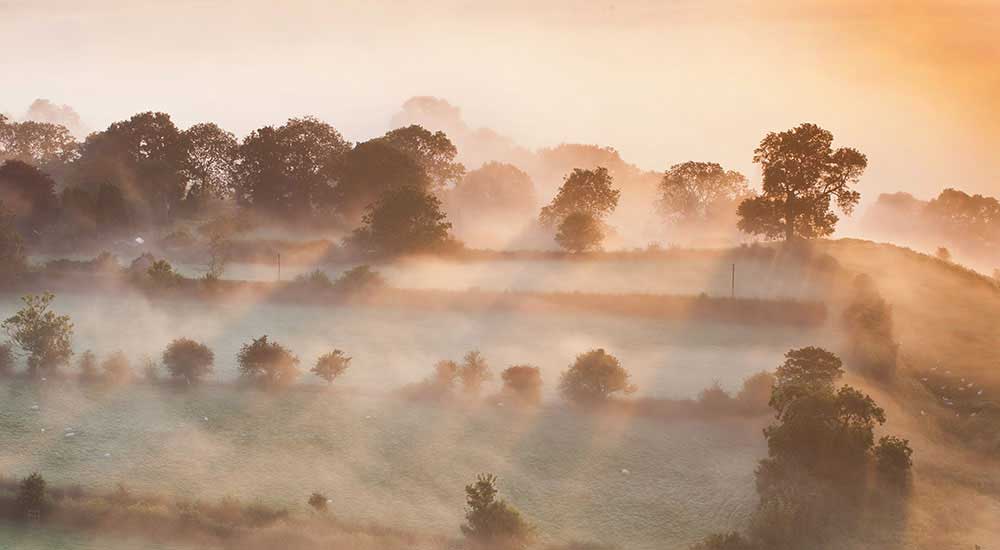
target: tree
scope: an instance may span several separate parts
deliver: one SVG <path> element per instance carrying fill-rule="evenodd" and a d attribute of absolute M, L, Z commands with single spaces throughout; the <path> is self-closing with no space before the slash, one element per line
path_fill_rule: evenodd
<path fill-rule="evenodd" d="M 104 380 L 112 384 L 124 384 L 129 382 L 133 379 L 133 374 L 128 359 L 122 351 L 116 351 L 109 356 L 100 364 L 103 371 Z"/>
<path fill-rule="evenodd" d="M 182 133 L 182 137 L 186 142 L 186 158 L 182 172 L 187 181 L 187 197 L 200 191 L 219 199 L 227 199 L 235 196 L 236 172 L 239 155 L 239 143 L 233 134 L 212 123 L 195 124 Z"/>
<path fill-rule="evenodd" d="M 95 382 L 99 379 L 97 356 L 89 349 L 83 352 L 78 359 L 77 363 L 77 367 L 79 371 L 79 376 L 81 381 L 90 383 Z"/>
<path fill-rule="evenodd" d="M 37 374 L 39 370 L 50 370 L 66 363 L 73 353 L 71 345 L 73 326 L 69 316 L 60 316 L 49 309 L 54 296 L 51 292 L 39 296 L 31 295 L 22 297 L 23 307 L 17 313 L 3 321 L 1 326 L 8 334 L 12 341 L 28 355 L 27 363 L 30 374 Z"/>
<path fill-rule="evenodd" d="M 121 189 L 114 184 L 105 182 L 98 187 L 94 213 L 96 228 L 102 233 L 107 235 L 130 229 L 133 223 L 132 212 Z"/>
<path fill-rule="evenodd" d="M 600 249 L 604 236 L 601 222 L 589 213 L 579 212 L 574 212 L 565 217 L 559 225 L 555 240 L 564 249 L 572 253 L 581 253 L 593 250 Z"/>
<path fill-rule="evenodd" d="M 537 198 L 534 183 L 529 175 L 514 165 L 495 162 L 488 162 L 479 168 L 468 172 L 450 193 L 449 200 L 458 214 L 468 210 L 470 217 L 478 217 L 483 215 L 507 217 L 513 215 L 528 213 L 535 207 Z"/>
<path fill-rule="evenodd" d="M 55 182 L 51 177 L 29 164 L 16 160 L 9 160 L 0 167 L 0 203 L 4 204 L 14 217 L 16 227 L 21 234 L 33 240 L 48 225 L 54 221 L 58 214 L 58 198 L 55 191 Z"/>
<path fill-rule="evenodd" d="M 22 516 L 29 517 L 33 514 L 37 514 L 42 512 L 46 505 L 46 483 L 42 476 L 35 472 L 22 480 L 19 486 L 16 498 L 17 510 Z"/>
<path fill-rule="evenodd" d="M 165 260 L 157 260 L 151 265 L 147 271 L 147 275 L 154 288 L 164 289 L 176 286 L 184 277 L 175 272 L 170 263 Z"/>
<path fill-rule="evenodd" d="M 117 187 L 127 199 L 129 209 L 140 223 L 165 223 L 173 218 L 186 191 L 187 179 L 184 174 L 188 143 L 166 113 L 144 112 L 132 116 L 129 120 L 112 123 L 106 130 L 89 135 L 81 147 L 81 156 L 74 166 L 74 179 L 77 183 L 92 186 L 107 184 Z"/>
<path fill-rule="evenodd" d="M 214 354 L 206 345 L 187 338 L 180 338 L 172 341 L 163 352 L 162 362 L 169 373 L 175 380 L 183 380 L 188 386 L 200 382 L 202 378 L 211 373 L 213 369 L 214 359 Z"/>
<path fill-rule="evenodd" d="M 558 192 L 549 205 L 543 208 L 540 215 L 540 221 L 547 226 L 555 226 L 562 222 L 566 217 L 575 212 L 580 212 L 592 215 L 596 219 L 601 220 L 614 211 L 617 206 L 620 195 L 620 191 L 612 187 L 613 180 L 607 169 L 602 166 L 592 170 L 574 169 L 572 173 L 567 176 Z"/>
<path fill-rule="evenodd" d="M 946 238 L 954 242 L 970 245 L 976 250 L 1000 246 L 1000 201 L 993 197 L 978 195 L 971 195 L 955 189 L 949 188 L 942 191 L 938 196 L 927 203 L 922 212 L 926 222 L 934 227 Z M 913 223 L 912 217 L 907 222 Z"/>
<path fill-rule="evenodd" d="M 286 221 L 308 217 L 327 204 L 344 155 L 351 149 L 349 144 L 334 127 L 311 117 L 289 119 L 283 126 L 276 128 L 267 126 L 254 131 L 243 140 L 239 150 L 240 160 L 236 198 L 238 203 Z"/>
<path fill-rule="evenodd" d="M 356 224 L 369 209 L 382 197 L 397 189 L 409 187 L 421 191 L 428 191 L 431 187 L 431 179 L 419 161 L 407 153 L 380 139 L 360 143 L 345 154 L 342 166 L 338 170 L 337 182 L 328 199 L 328 203 L 348 224 Z"/>
<path fill-rule="evenodd" d="M 12 347 L 10 343 L 0 343 L 0 377 L 6 377 L 13 374 L 15 363 L 15 359 Z"/>
<path fill-rule="evenodd" d="M 348 369 L 352 358 L 348 356 L 341 350 L 337 349 L 325 354 L 319 357 L 311 372 L 330 383 L 331 383 Z"/>
<path fill-rule="evenodd" d="M 332 284 L 332 288 L 337 292 L 347 295 L 354 295 L 365 294 L 378 291 L 386 287 L 387 283 L 383 277 L 376 271 L 372 270 L 370 266 L 366 265 L 361 265 L 350 269 L 341 274 Z"/>
<path fill-rule="evenodd" d="M 501 374 L 501 378 L 504 384 L 504 392 L 517 397 L 528 403 L 538 403 L 541 399 L 542 380 L 539 367 L 527 365 L 514 365 L 504 370 Z"/>
<path fill-rule="evenodd" d="M 458 152 L 455 146 L 443 131 L 432 132 L 419 125 L 414 125 L 398 128 L 387 133 L 380 139 L 389 145 L 409 155 L 421 166 L 428 177 L 434 190 L 441 190 L 458 182 L 463 176 L 465 169 L 463 165 L 455 161 Z"/>
<path fill-rule="evenodd" d="M 761 165 L 763 173 L 763 194 L 744 200 L 738 208 L 739 228 L 746 233 L 762 235 L 769 239 L 783 238 L 788 242 L 796 237 L 809 238 L 826 236 L 832 233 L 839 218 L 831 211 L 831 202 L 835 200 L 841 211 L 849 216 L 861 195 L 850 187 L 857 183 L 867 164 L 866 156 L 852 148 L 832 149 L 832 133 L 812 124 L 806 123 L 787 131 L 767 134 L 755 151 L 754 162 Z"/>
<path fill-rule="evenodd" d="M 433 384 L 440 387 L 445 388 L 450 390 L 460 373 L 460 367 L 455 361 L 449 360 L 441 360 L 436 363 L 434 367 L 434 373 L 432 379 Z"/>
<path fill-rule="evenodd" d="M 307 501 L 310 507 L 311 507 L 317 512 L 323 513 L 327 511 L 328 507 L 328 498 L 320 492 L 315 492 L 310 495 Z"/>
<path fill-rule="evenodd" d="M 835 383 L 843 374 L 842 361 L 834 354 L 823 348 L 811 347 L 790 350 L 785 355 L 785 361 L 776 369 L 770 402 L 770 406 L 781 416 L 789 403 L 798 397 L 805 395 L 823 393 L 833 393 Z"/>
<path fill-rule="evenodd" d="M 890 379 L 894 376 L 897 363 L 898 344 L 895 340 L 892 309 L 878 291 L 871 277 L 864 274 L 855 277 L 852 299 L 842 314 L 842 325 L 848 337 L 851 359 L 857 363 L 860 370 L 864 373 L 885 381 Z"/>
<path fill-rule="evenodd" d="M 4 204 L 0 203 L 0 265 L 4 266 L 0 271 L 0 287 L 6 286 L 20 278 L 27 270 L 27 260 L 22 239 L 14 223 L 13 217 L 6 212 Z"/>
<path fill-rule="evenodd" d="M 484 382 L 493 377 L 486 360 L 478 350 L 474 350 L 469 352 L 464 356 L 462 365 L 459 372 L 459 377 L 462 383 L 463 389 L 467 395 L 478 395 Z"/>
<path fill-rule="evenodd" d="M 47 122 L 29 121 L 13 122 L 0 114 L 0 162 L 13 159 L 39 167 L 49 173 L 62 175 L 66 168 L 79 157 L 79 145 L 68 129 L 61 125 Z"/>
<path fill-rule="evenodd" d="M 629 372 L 623 368 L 617 358 L 607 353 L 602 349 L 596 349 L 577 356 L 576 360 L 570 368 L 562 374 L 559 389 L 563 397 L 567 400 L 582 404 L 590 404 L 607 400 L 615 393 L 622 392 L 627 394 L 635 391 L 635 386 L 629 384 Z"/>
<path fill-rule="evenodd" d="M 267 340 L 269 336 L 265 335 L 258 338 L 252 339 L 251 343 L 243 345 L 237 355 L 237 363 L 241 376 L 250 381 L 264 387 L 275 388 L 290 385 L 300 373 L 296 367 L 300 361 L 290 351 L 279 343 Z"/>
<path fill-rule="evenodd" d="M 659 184 L 660 196 L 659 208 L 669 223 L 677 225 L 705 225 L 716 220 L 727 211 L 733 211 L 739 202 L 751 195 L 747 178 L 738 172 L 724 170 L 718 163 L 698 162 L 691 161 L 675 165 L 665 172 Z"/>
<path fill-rule="evenodd" d="M 913 451 L 908 440 L 892 436 L 883 436 L 873 450 L 877 469 L 887 479 L 892 483 L 901 484 L 907 480 L 912 466 L 912 455 Z"/>
<path fill-rule="evenodd" d="M 480 474 L 473 483 L 466 486 L 466 523 L 461 526 L 462 533 L 473 542 L 497 549 L 514 549 L 526 547 L 533 537 L 533 527 L 526 522 L 518 510 L 502 499 L 498 499 L 497 477 L 492 474 Z"/>
<path fill-rule="evenodd" d="M 387 191 L 376 203 L 369 207 L 363 218 L 363 225 L 352 234 L 351 242 L 362 251 L 371 254 L 392 256 L 413 253 L 425 253 L 445 250 L 453 242 L 449 235 L 451 224 L 445 221 L 446 217 L 442 210 L 439 198 L 417 188 L 408 186 Z"/>

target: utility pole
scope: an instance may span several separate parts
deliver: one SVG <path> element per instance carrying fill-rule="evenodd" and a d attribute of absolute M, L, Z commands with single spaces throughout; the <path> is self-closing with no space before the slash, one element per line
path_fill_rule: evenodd
<path fill-rule="evenodd" d="M 731 293 L 731 298 L 735 299 L 735 268 L 736 266 L 734 262 L 732 265 Z"/>

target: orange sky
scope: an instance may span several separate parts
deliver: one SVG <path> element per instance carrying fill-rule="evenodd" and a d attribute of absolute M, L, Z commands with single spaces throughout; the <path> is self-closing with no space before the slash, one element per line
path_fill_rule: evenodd
<path fill-rule="evenodd" d="M 166 110 L 182 125 L 210 119 L 238 133 L 294 115 L 316 114 L 356 141 L 382 132 L 399 105 L 411 95 L 436 95 L 460 106 L 471 126 L 489 126 L 531 147 L 570 141 L 612 145 L 638 165 L 655 170 L 686 160 L 715 160 L 756 178 L 751 151 L 764 133 L 811 120 L 833 131 L 839 143 L 858 147 L 870 156 L 870 167 L 860 190 L 872 199 L 876 191 L 906 189 L 925 197 L 947 186 L 1000 195 L 1000 154 L 1000 2 L 778 1 L 505 2 L 501 7 L 447 0 L 307 2 L 219 2 L 184 0 L 169 2 L 40 2 L 0 0 L 0 47 L 4 77 L 0 92 L 0 110 L 19 115 L 36 96 L 74 106 L 95 129 L 144 109 Z"/>

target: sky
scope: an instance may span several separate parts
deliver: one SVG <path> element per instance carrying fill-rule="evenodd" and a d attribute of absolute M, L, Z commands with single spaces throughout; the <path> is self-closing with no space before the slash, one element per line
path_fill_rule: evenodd
<path fill-rule="evenodd" d="M 0 68 L 5 76 L 0 87 L 0 111 L 18 116 L 38 97 L 73 106 L 93 130 L 146 109 L 167 111 L 181 127 L 212 120 L 240 135 L 291 116 L 314 115 L 334 125 L 352 141 L 381 134 L 400 105 L 412 95 L 433 95 L 460 107 L 469 125 L 489 127 L 531 148 L 573 142 L 614 146 L 629 162 L 657 171 L 687 160 L 716 161 L 760 181 L 751 153 L 763 135 L 809 121 L 833 131 L 836 145 L 856 147 L 868 155 L 870 164 L 859 189 L 869 202 L 880 192 L 906 190 L 926 199 L 946 187 L 999 195 L 1000 183 L 1000 1 L 730 0 L 460 2 L 455 0 L 306 2 L 208 1 L 0 1 Z"/>

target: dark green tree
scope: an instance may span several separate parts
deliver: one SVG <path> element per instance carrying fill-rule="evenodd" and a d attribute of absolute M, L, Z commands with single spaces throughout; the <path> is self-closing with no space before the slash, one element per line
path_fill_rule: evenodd
<path fill-rule="evenodd" d="M 762 235 L 769 239 L 784 238 L 787 242 L 796 237 L 807 238 L 831 235 L 839 218 L 832 212 L 831 205 L 834 200 L 842 212 L 849 215 L 860 199 L 860 194 L 850 186 L 856 184 L 867 165 L 866 156 L 852 148 L 832 149 L 833 135 L 815 124 L 806 123 L 787 131 L 767 134 L 755 151 L 754 162 L 760 164 L 763 172 L 763 192 L 758 196 L 744 200 L 738 208 L 739 228 L 746 233 Z"/>

